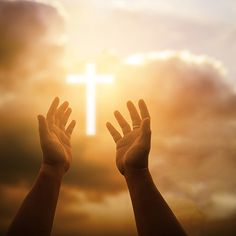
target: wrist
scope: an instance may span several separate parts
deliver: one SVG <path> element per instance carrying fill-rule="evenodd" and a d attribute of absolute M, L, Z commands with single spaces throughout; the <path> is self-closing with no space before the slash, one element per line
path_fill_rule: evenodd
<path fill-rule="evenodd" d="M 125 181 L 128 187 L 128 189 L 134 191 L 137 195 L 144 193 L 142 192 L 148 188 L 148 186 L 155 186 L 150 172 L 148 168 L 144 168 L 142 169 L 134 169 L 131 171 L 125 173 L 124 178 L 125 176 Z"/>
<path fill-rule="evenodd" d="M 59 166 L 55 166 L 45 163 L 44 162 L 41 166 L 40 172 L 41 172 L 52 177 L 53 178 L 58 179 L 62 179 L 63 175 L 64 177 L 65 172 L 64 167 Z"/>
<path fill-rule="evenodd" d="M 123 173 L 125 174 L 123 174 L 126 180 L 132 178 L 134 178 L 146 176 L 150 176 L 149 168 L 147 167 L 143 168 L 138 168 L 128 169 Z"/>

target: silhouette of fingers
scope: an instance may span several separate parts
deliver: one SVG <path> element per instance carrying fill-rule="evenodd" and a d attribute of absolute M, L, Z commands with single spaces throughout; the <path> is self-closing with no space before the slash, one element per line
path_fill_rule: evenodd
<path fill-rule="evenodd" d="M 59 98 L 57 97 L 55 98 L 54 99 L 47 113 L 47 119 L 51 125 L 52 124 L 55 122 L 55 113 L 57 110 L 57 108 L 59 104 Z"/>
<path fill-rule="evenodd" d="M 68 108 L 63 115 L 61 122 L 62 127 L 64 128 L 65 127 L 67 123 L 69 118 L 72 111 L 72 109 L 70 108 Z"/>
<path fill-rule="evenodd" d="M 70 104 L 66 101 L 62 103 L 57 110 L 56 115 L 55 113 L 55 118 L 57 126 L 61 127 L 62 129 L 63 125 L 62 127 L 62 122 L 63 116 L 65 112 L 69 105 Z"/>
<path fill-rule="evenodd" d="M 66 134 L 70 137 L 76 124 L 76 121 L 74 120 L 72 120 L 68 126 L 66 130 Z"/>
<path fill-rule="evenodd" d="M 150 118 L 150 115 L 146 105 L 144 101 L 145 100 L 140 99 L 142 100 L 139 100 L 139 103 L 138 103 L 142 119 L 149 118 Z"/>
<path fill-rule="evenodd" d="M 49 130 L 47 122 L 44 116 L 40 115 L 38 115 L 38 119 L 39 129 L 40 138 L 43 139 L 48 136 L 49 132 Z"/>
<path fill-rule="evenodd" d="M 109 121 L 108 123 L 107 121 L 106 126 L 112 137 L 115 142 L 115 143 L 122 138 L 121 134 L 120 134 Z"/>
<path fill-rule="evenodd" d="M 115 111 L 114 113 L 115 117 L 119 124 L 121 128 L 124 135 L 130 132 L 131 130 L 130 126 L 123 116 L 121 115 L 119 111 Z"/>
<path fill-rule="evenodd" d="M 128 101 L 127 104 L 128 109 L 131 117 L 133 129 L 138 128 L 139 128 L 141 123 L 141 119 L 139 114 L 136 108 L 132 102 L 130 101 Z"/>
<path fill-rule="evenodd" d="M 146 118 L 142 120 L 141 129 L 142 129 L 142 133 L 145 135 L 150 134 L 150 118 Z"/>
<path fill-rule="evenodd" d="M 148 153 L 149 152 L 151 144 L 151 137 L 150 122 L 150 118 L 146 118 L 142 120 L 141 129 L 141 135 L 139 139 L 139 142 L 143 145 L 144 143 L 144 151 L 145 149 Z"/>

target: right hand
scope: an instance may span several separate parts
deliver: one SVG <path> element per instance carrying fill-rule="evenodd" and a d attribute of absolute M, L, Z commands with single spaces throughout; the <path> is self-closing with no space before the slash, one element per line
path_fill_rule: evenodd
<path fill-rule="evenodd" d="M 119 124 L 123 132 L 123 136 L 117 131 L 111 123 L 107 122 L 106 126 L 108 129 L 116 144 L 116 164 L 121 174 L 125 175 L 131 171 L 136 170 L 144 169 L 148 168 L 148 157 L 150 149 L 151 138 L 150 121 L 150 116 L 146 105 L 143 100 L 139 100 L 139 106 L 141 117 L 139 114 L 133 103 L 129 101 L 127 105 L 132 121 L 133 130 L 128 123 L 120 113 L 118 110 L 114 112 L 115 117 Z"/>

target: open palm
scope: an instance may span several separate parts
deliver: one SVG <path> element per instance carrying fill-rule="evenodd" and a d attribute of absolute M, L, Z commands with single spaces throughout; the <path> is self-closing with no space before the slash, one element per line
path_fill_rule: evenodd
<path fill-rule="evenodd" d="M 66 129 L 65 127 L 68 121 L 70 115 L 72 111 L 71 108 L 68 108 L 69 104 L 68 102 L 63 102 L 58 108 L 59 102 L 59 98 L 56 97 L 52 103 L 48 111 L 46 119 L 43 115 L 38 115 L 39 125 L 40 139 L 41 145 L 43 152 L 43 163 L 51 166 L 56 167 L 62 168 L 65 172 L 69 169 L 72 157 L 70 138 L 76 122 L 73 120 Z"/>
<path fill-rule="evenodd" d="M 123 133 L 123 137 L 114 127 L 111 123 L 107 122 L 107 127 L 114 140 L 116 143 L 116 163 L 119 170 L 123 175 L 125 172 L 130 170 L 137 169 L 147 168 L 148 164 L 148 156 L 150 149 L 151 132 L 150 129 L 150 116 L 148 110 L 144 101 L 140 99 L 139 103 L 139 107 L 141 116 L 139 114 L 133 103 L 129 101 L 127 105 L 132 121 L 133 130 L 128 123 L 120 113 L 119 111 L 115 111 L 114 115 L 119 124 L 121 128 Z"/>

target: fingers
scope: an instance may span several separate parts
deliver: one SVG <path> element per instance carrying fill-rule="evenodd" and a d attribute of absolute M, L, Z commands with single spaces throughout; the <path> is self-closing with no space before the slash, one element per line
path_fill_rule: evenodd
<path fill-rule="evenodd" d="M 55 119 L 56 117 L 56 123 L 59 127 L 63 128 L 62 122 L 64 114 L 69 105 L 70 104 L 66 101 L 60 105 L 56 112 Z"/>
<path fill-rule="evenodd" d="M 140 127 L 141 121 L 141 119 L 137 110 L 134 105 L 130 100 L 127 104 L 127 107 L 129 111 L 132 122 L 133 129 L 134 128 Z"/>
<path fill-rule="evenodd" d="M 138 103 L 142 119 L 149 118 L 150 118 L 150 114 L 149 113 L 146 105 L 144 101 L 145 100 L 140 99 L 142 100 L 139 100 L 139 103 Z"/>
<path fill-rule="evenodd" d="M 120 134 L 109 121 L 108 123 L 107 121 L 106 126 L 112 137 L 115 142 L 115 143 L 122 138 L 121 134 Z"/>
<path fill-rule="evenodd" d="M 139 143 L 140 142 L 143 144 L 145 144 L 145 148 L 148 153 L 150 151 L 151 141 L 151 137 L 150 122 L 150 118 L 146 118 L 142 120 L 141 127 L 141 135 L 139 139 Z"/>
<path fill-rule="evenodd" d="M 131 130 L 130 126 L 123 116 L 121 115 L 119 111 L 115 111 L 114 113 L 115 117 L 119 124 L 121 128 L 124 135 L 130 132 Z"/>
<path fill-rule="evenodd" d="M 76 121 L 74 120 L 72 120 L 68 126 L 66 130 L 66 134 L 70 137 L 76 124 Z"/>
<path fill-rule="evenodd" d="M 70 109 L 69 107 L 65 112 L 62 118 L 61 123 L 62 126 L 65 127 L 68 121 L 70 115 L 72 111 L 71 107 Z"/>
<path fill-rule="evenodd" d="M 134 104 L 130 101 L 127 102 L 127 107 L 129 111 L 132 122 L 133 129 L 138 128 L 140 128 L 141 124 L 143 120 L 148 118 L 149 121 L 148 121 L 143 122 L 145 123 L 145 129 L 150 130 L 150 116 L 146 105 L 144 101 L 145 100 L 140 99 L 138 104 L 139 106 L 140 111 L 140 115 L 136 108 Z M 115 111 L 114 113 L 115 117 L 119 124 L 121 128 L 124 135 L 128 134 L 131 130 L 130 126 L 123 116 L 121 114 L 119 111 Z M 108 122 L 107 127 L 113 137 L 114 131 L 118 138 L 118 136 L 117 132 L 120 133 L 109 123 Z M 149 129 L 148 126 L 148 122 L 149 122 Z M 113 138 L 115 141 L 114 137 Z M 112 130 L 112 134 L 111 132 Z"/>
<path fill-rule="evenodd" d="M 59 104 L 59 98 L 57 97 L 55 98 L 54 99 L 48 111 L 47 115 L 47 119 L 50 123 L 54 123 L 55 121 L 55 114 L 57 110 L 57 108 Z"/>
<path fill-rule="evenodd" d="M 146 118 L 142 120 L 141 127 L 142 133 L 145 135 L 150 134 L 151 129 L 150 128 L 150 118 Z"/>
<path fill-rule="evenodd" d="M 44 116 L 40 115 L 38 115 L 38 119 L 39 129 L 40 138 L 44 139 L 49 133 L 49 130 L 48 126 L 47 121 Z"/>

